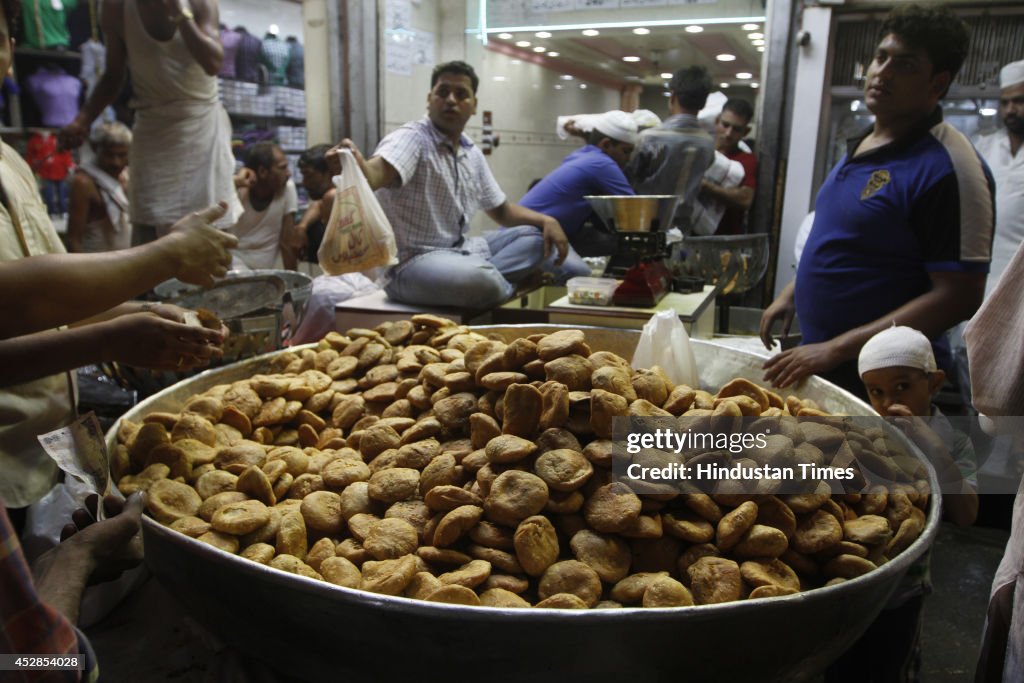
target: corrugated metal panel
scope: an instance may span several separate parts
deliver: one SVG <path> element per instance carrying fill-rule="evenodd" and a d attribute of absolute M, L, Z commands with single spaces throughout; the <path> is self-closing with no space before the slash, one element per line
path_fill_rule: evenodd
<path fill-rule="evenodd" d="M 1024 54 L 1024 9 L 1017 13 L 983 14 L 962 13 L 961 16 L 969 26 L 971 38 L 970 51 L 955 83 L 961 86 L 997 85 L 999 68 L 1006 63 L 1021 59 Z M 836 29 L 831 87 L 853 86 L 861 88 L 866 70 L 876 48 L 882 24 L 882 15 L 851 17 L 839 17 Z"/>

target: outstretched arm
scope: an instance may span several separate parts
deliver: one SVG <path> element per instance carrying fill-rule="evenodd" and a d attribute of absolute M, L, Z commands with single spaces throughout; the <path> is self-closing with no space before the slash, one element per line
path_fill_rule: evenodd
<path fill-rule="evenodd" d="M 0 264 L 0 289 L 5 295 L 0 298 L 0 338 L 14 337 L 81 320 L 109 309 L 169 278 L 176 277 L 192 284 L 211 285 L 215 276 L 225 275 L 232 256 L 228 250 L 237 244 L 238 239 L 209 225 L 226 211 L 226 206 L 220 205 L 188 216 L 175 224 L 170 234 L 154 242 L 122 251 L 88 254 L 59 254 L 36 256 Z"/>

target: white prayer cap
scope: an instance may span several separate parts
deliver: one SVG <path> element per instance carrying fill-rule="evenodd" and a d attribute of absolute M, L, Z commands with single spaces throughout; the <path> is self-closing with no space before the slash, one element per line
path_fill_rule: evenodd
<path fill-rule="evenodd" d="M 858 361 L 858 370 L 860 377 L 872 370 L 894 367 L 907 367 L 919 369 L 927 373 L 935 372 L 937 367 L 931 343 L 924 334 L 910 327 L 896 325 L 876 334 L 862 347 Z"/>
<path fill-rule="evenodd" d="M 613 110 L 594 116 L 592 124 L 594 129 L 615 140 L 630 144 L 635 144 L 637 140 L 637 123 L 631 115 L 619 110 Z"/>
<path fill-rule="evenodd" d="M 1006 65 L 1000 70 L 1000 88 L 1006 88 L 1011 87 L 1019 84 L 1024 83 L 1024 60 L 1020 60 Z"/>
<path fill-rule="evenodd" d="M 644 109 L 639 109 L 631 113 L 638 130 L 642 130 L 648 128 L 661 124 L 661 119 L 655 114 L 652 111 Z"/>

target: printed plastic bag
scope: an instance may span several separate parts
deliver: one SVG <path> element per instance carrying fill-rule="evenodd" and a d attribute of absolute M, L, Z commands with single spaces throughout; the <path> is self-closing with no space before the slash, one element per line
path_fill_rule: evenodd
<path fill-rule="evenodd" d="M 656 365 L 662 368 L 671 380 L 676 384 L 685 384 L 694 388 L 699 388 L 699 376 L 695 359 L 688 335 L 676 312 L 672 310 L 663 310 L 653 315 L 643 328 L 641 338 L 634 353 L 632 364 L 634 368 L 650 368 Z"/>
<path fill-rule="evenodd" d="M 318 254 L 319 265 L 328 275 L 339 275 L 367 270 L 371 268 L 397 264 L 397 250 L 393 230 L 387 218 L 351 152 L 347 150 L 340 150 L 342 173 L 333 179 L 336 190 L 334 203 Z"/>

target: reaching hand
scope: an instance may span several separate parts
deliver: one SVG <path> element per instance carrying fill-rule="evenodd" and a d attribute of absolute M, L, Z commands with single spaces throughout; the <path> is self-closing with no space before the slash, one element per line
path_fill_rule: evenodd
<path fill-rule="evenodd" d="M 153 312 L 124 315 L 101 324 L 106 326 L 108 342 L 107 349 L 111 360 L 134 366 L 160 370 L 188 370 L 205 366 L 212 360 L 222 356 L 223 335 L 220 331 L 173 322 Z"/>
<path fill-rule="evenodd" d="M 332 175 L 338 175 L 342 173 L 341 166 L 340 151 L 346 149 L 351 151 L 356 161 L 363 173 L 365 177 L 370 178 L 370 172 L 365 159 L 356 145 L 351 139 L 345 138 L 333 148 L 327 152 L 325 156 L 329 170 Z"/>
<path fill-rule="evenodd" d="M 125 501 L 112 495 L 106 496 L 103 501 L 106 518 L 102 521 L 96 521 L 96 511 L 99 497 L 93 493 L 86 500 L 86 508 L 80 508 L 72 514 L 73 524 L 66 524 L 61 533 L 61 547 L 68 550 L 81 550 L 91 569 L 88 582 L 95 583 L 116 579 L 122 572 L 139 564 L 143 556 L 142 538 L 139 534 L 141 514 L 146 502 L 144 493 L 140 492 L 132 495 Z"/>
<path fill-rule="evenodd" d="M 170 257 L 178 264 L 177 277 L 182 281 L 207 287 L 212 285 L 215 277 L 221 277 L 226 274 L 232 259 L 229 249 L 236 247 L 238 243 L 237 237 L 213 227 L 212 223 L 225 215 L 228 205 L 222 202 L 199 212 L 193 212 L 180 220 L 172 226 L 170 234 L 163 239 L 169 241 L 167 245 L 170 251 Z"/>
<path fill-rule="evenodd" d="M 818 374 L 832 369 L 839 365 L 843 360 L 830 341 L 816 344 L 807 344 L 784 351 L 770 358 L 764 365 L 765 372 L 764 379 L 777 388 L 785 388 L 813 374 Z"/>
<path fill-rule="evenodd" d="M 89 134 L 89 126 L 81 121 L 76 117 L 72 122 L 61 128 L 58 134 L 58 139 L 59 145 L 62 150 L 71 150 L 76 149 L 82 145 L 87 139 Z"/>
<path fill-rule="evenodd" d="M 772 336 L 772 330 L 776 321 L 781 320 L 782 324 L 781 332 L 783 336 L 788 335 L 796 312 L 795 302 L 787 290 L 780 294 L 762 314 L 759 331 L 761 339 L 767 349 L 773 349 L 775 341 Z"/>
<path fill-rule="evenodd" d="M 543 222 L 544 256 L 545 262 L 551 254 L 553 250 L 557 252 L 557 257 L 555 261 L 555 265 L 561 265 L 565 260 L 568 254 L 569 246 L 568 240 L 558 221 L 552 218 Z"/>

